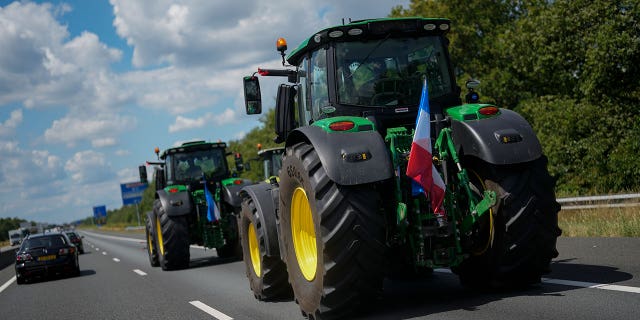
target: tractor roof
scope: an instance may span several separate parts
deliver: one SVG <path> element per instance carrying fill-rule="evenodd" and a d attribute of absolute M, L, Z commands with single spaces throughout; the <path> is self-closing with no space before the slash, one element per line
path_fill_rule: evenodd
<path fill-rule="evenodd" d="M 446 34 L 449 29 L 450 24 L 450 20 L 442 18 L 428 18 L 412 17 L 408 18 L 386 18 L 362 20 L 354 21 L 348 24 L 335 26 L 324 29 L 318 32 L 304 41 L 285 58 L 291 65 L 297 65 L 300 59 L 308 52 L 320 46 L 330 42 L 337 41 L 341 42 L 354 41 L 362 39 L 377 39 L 386 37 L 390 33 L 395 33 L 405 36 L 413 36 L 425 34 L 440 35 Z"/>
<path fill-rule="evenodd" d="M 166 155 L 171 154 L 189 152 L 197 150 L 202 150 L 220 148 L 227 148 L 226 143 L 222 142 L 216 142 L 216 143 L 201 141 L 189 141 L 191 142 L 186 142 L 177 147 L 174 147 L 164 150 L 160 156 L 161 159 L 165 159 Z"/>

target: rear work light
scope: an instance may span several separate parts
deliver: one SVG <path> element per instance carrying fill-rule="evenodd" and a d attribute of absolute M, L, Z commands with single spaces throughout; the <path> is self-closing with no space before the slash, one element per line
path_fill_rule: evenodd
<path fill-rule="evenodd" d="M 340 121 L 332 123 L 329 126 L 330 129 L 334 131 L 347 131 L 353 129 L 355 126 L 354 122 L 350 121 Z"/>

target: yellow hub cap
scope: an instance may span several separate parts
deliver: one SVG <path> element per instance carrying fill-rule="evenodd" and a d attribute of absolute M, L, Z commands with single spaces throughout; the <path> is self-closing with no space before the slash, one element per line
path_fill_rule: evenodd
<path fill-rule="evenodd" d="M 150 253 L 152 254 L 154 253 L 154 249 L 152 243 L 151 233 L 149 232 L 147 232 L 147 246 Z"/>
<path fill-rule="evenodd" d="M 291 209 L 291 228 L 294 248 L 298 264 L 302 273 L 306 280 L 311 281 L 315 279 L 318 259 L 317 255 L 316 238 L 314 224 L 308 198 L 303 188 L 299 187 L 294 190 L 292 198 Z"/>
<path fill-rule="evenodd" d="M 249 223 L 247 232 L 248 236 L 248 241 L 250 257 L 254 273 L 259 277 L 261 276 L 261 269 L 260 254 L 259 247 L 255 225 L 253 223 Z"/>
<path fill-rule="evenodd" d="M 160 223 L 159 218 L 156 218 L 156 226 L 157 242 L 158 250 L 161 256 L 164 256 L 164 244 L 162 234 L 161 227 Z"/>

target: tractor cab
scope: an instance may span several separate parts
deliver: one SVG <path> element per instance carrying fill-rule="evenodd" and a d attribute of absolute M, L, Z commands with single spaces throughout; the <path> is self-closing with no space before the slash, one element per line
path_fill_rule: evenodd
<path fill-rule="evenodd" d="M 460 89 L 456 84 L 447 49 L 448 41 L 445 36 L 449 28 L 449 20 L 440 19 L 407 18 L 403 19 L 382 19 L 358 21 L 325 29 L 315 34 L 286 56 L 286 60 L 295 70 L 289 69 L 281 70 L 259 69 L 258 73 L 263 76 L 286 76 L 292 85 L 284 84 L 280 85 L 276 110 L 278 135 L 286 135 L 292 128 L 309 125 L 324 118 L 340 116 L 353 116 L 366 118 L 372 122 L 380 132 L 389 127 L 405 126 L 410 127 L 414 125 L 421 95 L 422 79 L 427 78 L 433 113 L 442 113 L 443 108 L 461 104 Z M 259 113 L 259 86 L 257 77 L 251 76 L 244 79 L 247 114 Z M 279 39 L 277 46 L 285 60 L 286 41 Z"/>

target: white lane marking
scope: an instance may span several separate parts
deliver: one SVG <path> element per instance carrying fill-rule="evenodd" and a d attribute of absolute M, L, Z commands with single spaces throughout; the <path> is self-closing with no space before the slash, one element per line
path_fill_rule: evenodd
<path fill-rule="evenodd" d="M 97 246 L 96 249 L 95 247 L 96 251 L 100 251 L 100 250 Z"/>
<path fill-rule="evenodd" d="M 201 302 L 196 300 L 197 301 L 190 301 L 189 303 L 201 310 L 217 319 L 222 320 L 232 320 L 233 318 Z"/>
<path fill-rule="evenodd" d="M 7 282 L 1 286 L 0 287 L 0 294 L 3 291 L 10 285 L 15 281 L 16 281 L 16 276 L 14 276 L 10 279 Z"/>
<path fill-rule="evenodd" d="M 640 293 L 640 288 L 636 287 L 616 285 L 595 283 L 587 282 L 575 281 L 556 279 L 543 278 L 542 281 L 543 283 L 547 283 L 578 287 L 587 288 L 608 290 L 625 292 L 634 293 Z"/>
<path fill-rule="evenodd" d="M 103 255 L 107 255 L 107 252 L 105 251 L 102 252 Z"/>
<path fill-rule="evenodd" d="M 138 275 L 143 276 L 147 275 L 148 274 L 138 269 L 133 269 L 133 272 L 137 273 Z"/>
<path fill-rule="evenodd" d="M 638 287 L 625 286 L 609 284 L 605 284 L 586 282 L 557 279 L 547 278 L 542 278 L 540 282 L 545 283 L 561 285 L 577 287 L 594 289 L 598 289 L 616 291 L 632 293 L 640 293 L 640 288 Z M 445 273 L 452 274 L 452 271 L 449 269 L 439 268 L 434 270 L 434 272 Z"/>
<path fill-rule="evenodd" d="M 113 258 L 113 261 L 118 262 L 120 262 L 120 259 L 116 258 Z"/>

